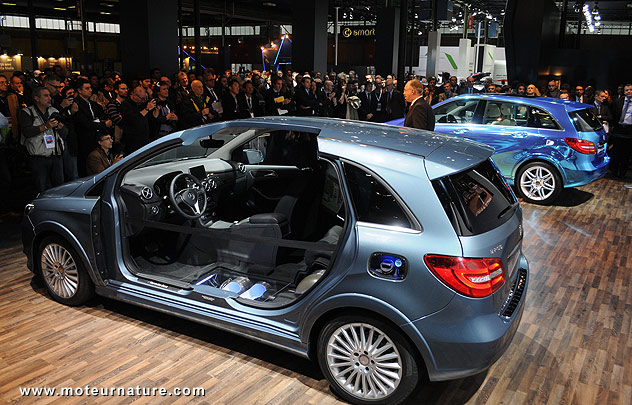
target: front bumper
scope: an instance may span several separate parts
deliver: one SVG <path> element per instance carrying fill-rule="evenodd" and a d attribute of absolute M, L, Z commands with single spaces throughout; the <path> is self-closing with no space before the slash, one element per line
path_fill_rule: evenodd
<path fill-rule="evenodd" d="M 522 256 L 520 269 L 517 273 L 512 285 L 521 288 L 519 300 L 514 296 L 507 297 L 507 304 L 500 309 L 494 305 L 493 299 L 471 299 L 458 295 L 444 308 L 436 313 L 405 325 L 410 328 L 409 333 L 415 331 L 422 336 L 431 359 L 425 359 L 429 378 L 432 381 L 448 380 L 462 378 L 479 373 L 487 369 L 497 361 L 507 349 L 517 330 L 524 310 L 528 280 L 528 264 Z M 506 317 L 508 306 L 513 306 L 511 316 Z"/>
<path fill-rule="evenodd" d="M 35 232 L 34 227 L 28 215 L 24 215 L 22 222 L 22 237 L 23 251 L 27 258 L 27 266 L 32 273 L 34 271 L 33 262 L 33 243 L 35 236 Z"/>

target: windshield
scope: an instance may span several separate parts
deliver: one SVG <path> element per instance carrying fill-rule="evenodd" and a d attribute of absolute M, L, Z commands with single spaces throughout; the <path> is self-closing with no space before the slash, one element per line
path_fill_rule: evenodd
<path fill-rule="evenodd" d="M 210 138 L 221 141 L 226 144 L 242 133 L 239 128 L 225 128 L 207 137 L 203 137 L 197 140 L 190 145 L 183 145 L 181 144 L 177 147 L 172 148 L 149 159 L 137 167 L 145 167 L 157 164 L 176 161 L 206 157 L 219 149 L 219 147 L 202 147 L 201 142 Z"/>
<path fill-rule="evenodd" d="M 577 131 L 582 132 L 593 132 L 600 131 L 603 127 L 600 121 L 591 109 L 584 109 L 575 111 L 568 113 Z"/>

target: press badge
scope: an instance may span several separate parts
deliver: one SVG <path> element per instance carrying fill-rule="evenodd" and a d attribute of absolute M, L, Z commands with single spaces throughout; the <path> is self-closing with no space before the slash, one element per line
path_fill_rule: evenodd
<path fill-rule="evenodd" d="M 55 140 L 53 136 L 51 135 L 44 135 L 44 139 L 45 145 L 47 149 L 54 149 L 55 147 Z"/>

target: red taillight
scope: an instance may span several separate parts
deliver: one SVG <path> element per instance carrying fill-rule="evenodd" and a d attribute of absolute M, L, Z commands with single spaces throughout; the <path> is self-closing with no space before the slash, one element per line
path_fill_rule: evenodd
<path fill-rule="evenodd" d="M 565 142 L 574 150 L 580 153 L 585 154 L 596 154 L 596 148 L 594 143 L 590 141 L 585 140 L 576 138 L 564 138 Z"/>
<path fill-rule="evenodd" d="M 501 258 L 469 258 L 435 255 L 426 255 L 424 259 L 426 264 L 435 275 L 448 286 L 465 295 L 471 297 L 479 298 L 489 296 L 503 285 L 505 280 L 505 273 L 503 264 Z"/>

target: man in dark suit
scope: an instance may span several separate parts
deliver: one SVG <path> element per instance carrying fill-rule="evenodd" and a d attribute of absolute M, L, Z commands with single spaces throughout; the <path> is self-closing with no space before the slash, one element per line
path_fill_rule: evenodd
<path fill-rule="evenodd" d="M 618 99 L 614 102 L 612 114 L 613 116 L 614 128 L 612 132 L 611 140 L 613 140 L 613 152 L 611 155 L 612 159 L 610 163 L 610 167 L 613 174 L 618 177 L 624 177 L 627 171 L 632 153 L 632 83 L 624 85 L 624 96 Z"/>
<path fill-rule="evenodd" d="M 435 125 L 434 114 L 432 109 L 428 103 L 423 98 L 423 86 L 417 79 L 407 82 L 404 88 L 404 96 L 406 100 L 411 103 L 409 110 L 404 123 L 404 126 L 432 131 Z"/>
<path fill-rule="evenodd" d="M 333 90 L 333 82 L 329 80 L 325 80 L 323 88 L 318 93 L 318 97 L 320 108 L 319 116 L 326 117 L 335 117 L 335 111 L 337 104 L 337 100 L 335 92 Z"/>
<path fill-rule="evenodd" d="M 386 121 L 390 121 L 396 119 L 405 117 L 405 110 L 406 104 L 404 97 L 402 93 L 395 89 L 394 83 L 392 79 L 387 79 L 386 84 L 386 91 L 384 95 L 386 106 Z"/>
<path fill-rule="evenodd" d="M 462 86 L 459 86 L 459 90 L 458 93 L 459 95 L 464 94 L 475 94 L 480 92 L 474 88 L 474 85 L 475 81 L 473 77 L 469 76 L 466 80 L 466 84 Z"/>
<path fill-rule="evenodd" d="M 243 85 L 244 91 L 237 96 L 237 100 L 239 105 L 240 114 L 242 118 L 249 118 L 263 116 L 264 114 L 262 106 L 260 104 L 260 99 L 258 94 L 255 90 L 252 81 L 248 80 L 249 81 L 245 81 Z"/>
<path fill-rule="evenodd" d="M 283 86 L 283 79 L 277 76 L 272 78 L 272 87 L 266 92 L 265 99 L 265 114 L 269 116 L 277 116 L 289 114 L 291 115 L 294 110 L 294 104 L 291 95 L 287 92 L 282 90 Z"/>
<path fill-rule="evenodd" d="M 97 134 L 107 132 L 112 125 L 112 121 L 107 117 L 99 104 L 90 100 L 93 91 L 90 82 L 84 79 L 79 79 L 76 84 L 76 91 L 79 96 L 74 99 L 78 107 L 77 111 L 73 117 L 73 122 L 77 138 L 78 149 L 77 162 L 78 171 L 80 176 L 86 176 L 86 160 L 87 156 L 97 143 Z"/>
<path fill-rule="evenodd" d="M 294 96 L 294 100 L 296 104 L 296 116 L 315 116 L 319 106 L 315 93 L 311 89 L 311 78 L 308 76 L 303 76 L 301 80 L 301 84 L 296 87 Z"/>
<path fill-rule="evenodd" d="M 235 78 L 229 81 L 228 92 L 222 97 L 223 117 L 224 120 L 231 120 L 235 119 L 244 118 L 241 113 L 240 107 L 238 102 L 237 97 L 240 91 L 240 84 Z"/>
<path fill-rule="evenodd" d="M 610 127 L 612 123 L 612 115 L 606 103 L 606 96 L 605 92 L 601 90 L 597 90 L 595 93 L 595 98 L 593 103 L 594 107 L 591 109 L 599 119 L 604 125 L 604 127 Z"/>
<path fill-rule="evenodd" d="M 367 121 L 371 121 L 373 117 L 372 109 L 373 99 L 373 84 L 371 81 L 367 81 L 364 86 L 364 91 L 360 92 L 358 95 L 360 99 L 361 103 L 359 110 L 359 115 L 361 120 Z"/>

